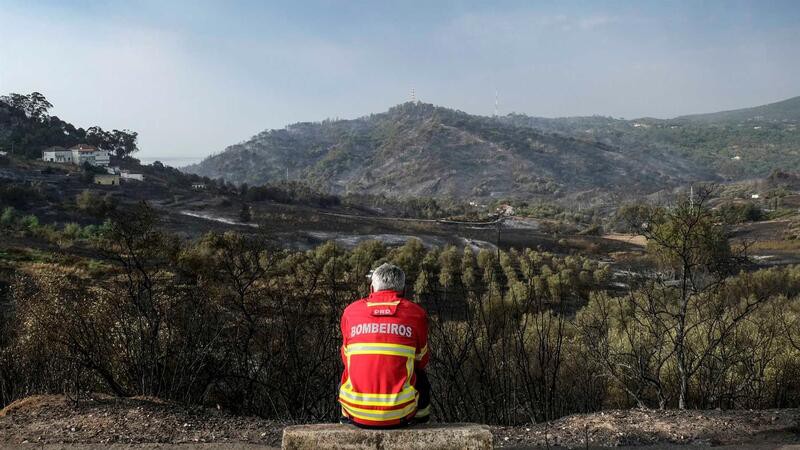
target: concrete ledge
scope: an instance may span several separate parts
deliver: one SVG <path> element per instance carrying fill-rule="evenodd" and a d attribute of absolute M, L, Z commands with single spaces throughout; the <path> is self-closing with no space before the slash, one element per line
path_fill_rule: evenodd
<path fill-rule="evenodd" d="M 417 425 L 405 428 L 389 430 L 369 430 L 343 424 L 312 424 L 286 427 L 283 432 L 282 449 L 288 450 L 336 449 L 359 450 L 377 449 L 386 450 L 427 449 L 450 450 L 483 450 L 492 448 L 492 434 L 487 426 L 474 424 L 433 424 Z"/>

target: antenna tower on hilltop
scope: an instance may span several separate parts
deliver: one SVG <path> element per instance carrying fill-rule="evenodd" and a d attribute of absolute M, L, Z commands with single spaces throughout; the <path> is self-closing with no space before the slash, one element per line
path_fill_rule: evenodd
<path fill-rule="evenodd" d="M 411 101 L 412 103 L 416 103 L 417 101 L 415 90 L 416 89 L 412 87 L 411 90 Z"/>
<path fill-rule="evenodd" d="M 499 113 L 499 94 L 497 90 L 496 89 L 495 94 L 494 111 L 493 115 L 494 117 L 498 117 Z"/>

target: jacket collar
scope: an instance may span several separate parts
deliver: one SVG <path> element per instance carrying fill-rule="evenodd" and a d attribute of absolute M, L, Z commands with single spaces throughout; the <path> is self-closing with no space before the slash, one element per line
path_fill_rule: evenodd
<path fill-rule="evenodd" d="M 402 291 L 384 290 L 383 291 L 373 292 L 369 296 L 366 300 L 373 302 L 378 301 L 386 301 L 397 300 L 402 298 Z"/>

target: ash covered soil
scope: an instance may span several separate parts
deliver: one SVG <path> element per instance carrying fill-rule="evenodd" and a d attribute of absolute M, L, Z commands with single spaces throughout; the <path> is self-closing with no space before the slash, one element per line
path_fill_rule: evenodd
<path fill-rule="evenodd" d="M 33 445 L 45 448 L 123 448 L 128 447 L 151 448 L 150 444 L 180 444 L 180 448 L 279 448 L 283 428 L 290 424 L 251 417 L 236 416 L 225 411 L 206 408 L 189 408 L 157 399 L 140 397 L 123 399 L 100 395 L 75 402 L 63 396 L 50 395 L 29 397 L 11 404 L 0 412 L 0 447 Z M 593 448 L 616 447 L 641 448 L 678 448 L 688 446 L 715 446 L 737 448 L 800 448 L 800 409 L 747 411 L 658 411 L 633 409 L 570 416 L 547 423 L 513 427 L 492 427 L 496 448 Z M 152 448 L 170 447 L 158 445 Z"/>
<path fill-rule="evenodd" d="M 714 446 L 736 448 L 800 448 L 800 409 L 758 410 L 668 410 L 664 411 L 634 409 L 630 410 L 612 410 L 588 414 L 572 415 L 553 421 L 525 427 L 492 427 L 496 447 L 521 448 L 535 448 L 560 447 L 571 448 L 634 447 L 678 448 L 688 446 Z"/>
<path fill-rule="evenodd" d="M 258 444 L 279 448 L 283 429 L 286 424 L 253 417 L 238 416 L 211 408 L 196 408 L 190 409 L 158 399 L 138 397 L 130 398 L 119 398 L 100 396 L 75 402 L 62 396 L 49 395 L 29 397 L 15 402 L 0 411 L 0 446 L 20 444 L 102 444 L 96 448 L 102 448 L 110 444 L 135 444 L 158 443 L 181 444 L 220 443 L 239 443 Z"/>

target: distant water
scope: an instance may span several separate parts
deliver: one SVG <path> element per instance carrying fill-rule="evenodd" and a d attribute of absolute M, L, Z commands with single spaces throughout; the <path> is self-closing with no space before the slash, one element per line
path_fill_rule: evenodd
<path fill-rule="evenodd" d="M 156 161 L 160 161 L 162 164 L 178 168 L 186 166 L 197 163 L 203 160 L 203 157 L 138 157 L 135 155 L 133 156 L 138 158 L 143 165 L 147 165 L 151 164 Z"/>

